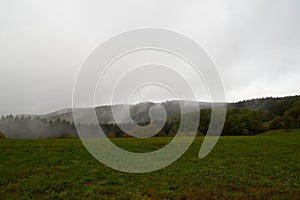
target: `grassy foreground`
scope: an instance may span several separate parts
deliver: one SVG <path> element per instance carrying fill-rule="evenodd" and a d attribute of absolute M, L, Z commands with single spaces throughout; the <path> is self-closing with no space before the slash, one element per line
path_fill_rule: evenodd
<path fill-rule="evenodd" d="M 300 199 L 300 130 L 292 130 L 287 132 L 283 131 L 275 131 L 253 136 L 247 136 L 221 137 L 214 149 L 208 156 L 200 160 L 198 156 L 203 137 L 196 138 L 193 144 L 181 158 L 171 165 L 161 170 L 145 174 L 129 174 L 116 171 L 100 163 L 87 152 L 79 139 L 35 140 L 0 140 L 0 199 L 95 199 L 234 199 Z M 171 138 L 154 138 L 148 139 L 146 144 L 139 139 L 113 139 L 113 142 L 124 148 L 140 152 L 159 148 L 168 142 Z"/>

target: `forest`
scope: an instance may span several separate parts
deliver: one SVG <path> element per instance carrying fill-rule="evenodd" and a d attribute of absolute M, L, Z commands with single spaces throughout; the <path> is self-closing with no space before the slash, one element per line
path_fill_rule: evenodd
<path fill-rule="evenodd" d="M 264 98 L 251 100 L 228 104 L 225 123 L 223 128 L 222 135 L 252 135 L 261 133 L 268 130 L 281 129 L 289 129 L 300 128 L 300 96 L 291 96 L 280 98 Z M 40 117 L 24 116 L 17 116 L 10 115 L 1 117 L 0 126 L 1 137 L 14 138 L 67 138 L 78 137 L 77 131 L 73 123 L 65 120 L 57 119 L 53 121 L 44 119 Z M 197 135 L 205 135 L 209 126 L 211 115 L 211 109 L 203 109 L 199 112 L 193 112 L 182 115 L 176 114 L 168 116 L 166 121 L 162 129 L 154 136 L 174 136 L 178 131 L 181 119 L 193 123 L 193 119 L 200 117 Z M 122 130 L 122 127 L 134 131 L 133 124 L 127 123 L 122 124 L 110 123 L 99 124 L 107 137 L 131 137 Z M 77 128 L 85 129 L 87 133 L 86 137 L 98 137 L 98 126 L 91 124 L 80 124 Z M 156 129 L 155 124 L 160 122 L 154 121 L 155 122 L 146 128 L 150 131 Z M 181 132 L 187 132 L 192 131 L 187 124 L 186 127 L 182 127 Z M 149 121 L 139 122 L 138 125 L 143 126 L 149 125 Z"/>

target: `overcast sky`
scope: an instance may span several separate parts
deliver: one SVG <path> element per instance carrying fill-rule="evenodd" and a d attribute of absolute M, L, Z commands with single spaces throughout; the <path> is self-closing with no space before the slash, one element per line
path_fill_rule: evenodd
<path fill-rule="evenodd" d="M 300 11 L 300 0 L 268 1 L 263 0 L 233 1 L 216 0 L 200 1 L 150 0 L 146 1 L 136 0 L 127 1 L 71 0 L 62 1 L 54 0 L 11 0 L 7 1 L 1 0 L 0 5 L 0 115 L 23 113 L 44 113 L 72 106 L 72 89 L 76 75 L 81 65 L 93 49 L 109 38 L 122 32 L 147 27 L 162 28 L 176 31 L 189 37 L 202 46 L 214 61 L 223 79 L 227 101 L 236 101 L 258 97 L 291 95 L 300 94 Z"/>

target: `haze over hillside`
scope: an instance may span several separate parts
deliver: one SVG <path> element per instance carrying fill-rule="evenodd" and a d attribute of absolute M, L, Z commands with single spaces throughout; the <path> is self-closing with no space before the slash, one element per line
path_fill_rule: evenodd
<path fill-rule="evenodd" d="M 120 104 L 121 105 L 103 106 L 99 106 L 95 108 L 98 119 L 100 123 L 115 123 L 112 112 L 112 109 L 115 109 L 118 113 L 118 115 L 125 116 L 122 120 L 123 123 L 127 123 L 131 121 L 130 119 L 126 118 L 125 114 L 128 105 Z M 199 109 L 204 109 L 210 107 L 210 103 L 199 102 L 187 101 L 172 101 L 162 102 L 161 104 L 165 109 L 168 116 L 173 115 L 181 114 L 180 105 L 184 107 L 185 113 L 195 111 L 193 105 L 199 103 Z M 132 118 L 136 123 L 148 121 L 149 119 L 149 109 L 160 103 L 147 102 L 143 102 L 133 105 L 129 105 L 130 113 Z M 40 117 L 45 119 L 54 121 L 58 119 L 65 120 L 71 122 L 73 121 L 72 109 L 65 109 L 43 115 L 40 115 Z M 80 109 L 75 109 L 79 114 L 83 122 L 87 116 L 89 112 L 90 108 L 78 108 Z M 86 119 L 87 123 L 90 120 Z"/>
<path fill-rule="evenodd" d="M 90 108 L 76 108 L 75 110 L 77 119 L 80 119 L 80 126 L 85 129 L 88 137 L 96 137 L 98 128 L 94 125 L 99 122 L 101 126 L 104 130 L 105 134 L 113 134 L 114 137 L 123 137 L 127 133 L 123 131 L 122 126 L 129 130 L 134 130 L 134 123 L 143 126 L 149 124 L 152 111 L 160 112 L 159 108 L 163 107 L 167 118 L 164 124 L 164 118 L 159 115 L 154 119 L 152 128 L 162 127 L 162 131 L 159 135 L 172 135 L 178 130 L 178 126 L 182 118 L 186 118 L 190 124 L 199 120 L 199 113 L 201 118 L 199 122 L 198 132 L 205 134 L 210 123 L 210 116 L 211 108 L 217 109 L 224 103 L 211 103 L 187 101 L 168 101 L 160 103 L 146 102 L 133 105 L 124 105 L 124 104 L 109 106 L 100 106 L 95 108 L 96 113 L 99 121 L 91 123 L 90 114 Z M 291 128 L 300 126 L 300 96 L 291 96 L 279 98 L 264 98 L 248 100 L 235 103 L 227 103 L 227 114 L 223 134 L 231 134 L 235 135 L 244 134 L 255 134 L 268 129 Z M 39 138 L 78 137 L 73 121 L 73 116 L 72 109 L 69 108 L 43 115 L 23 115 L 15 116 L 9 115 L 0 119 L 0 130 L 9 138 Z M 128 116 L 128 108 L 130 113 Z M 199 110 L 196 112 L 199 105 Z M 182 109 L 185 112 L 181 113 Z"/>
<path fill-rule="evenodd" d="M 160 103 L 146 102 L 141 103 L 132 105 L 129 105 L 131 117 L 136 123 L 148 121 L 149 119 L 149 110 L 153 105 L 161 104 L 165 109 L 168 116 L 181 114 L 180 108 L 180 104 L 188 112 L 194 112 L 193 107 L 194 103 L 199 103 L 199 110 L 210 108 L 212 103 L 205 102 L 183 101 L 178 101 L 174 100 Z M 263 98 L 247 100 L 234 103 L 227 103 L 227 109 L 246 108 L 252 110 L 262 110 L 266 109 L 275 102 L 288 97 L 278 97 L 276 98 L 270 97 L 266 98 Z M 98 119 L 100 123 L 115 123 L 112 112 L 112 108 L 117 110 L 121 116 L 122 112 L 126 112 L 127 105 L 121 105 L 105 106 L 99 106 L 95 108 Z M 54 121 L 58 119 L 65 120 L 69 122 L 73 122 L 73 118 L 72 109 L 71 108 L 67 109 L 63 109 L 43 115 L 38 116 L 49 121 Z M 90 108 L 76 108 L 76 112 L 80 113 L 82 121 L 86 118 Z M 130 119 L 124 118 L 122 123 L 126 123 L 130 122 Z M 300 99 L 300 96 L 291 96 L 291 97 Z M 216 107 L 219 103 L 214 103 Z M 87 118 L 86 121 L 90 121 Z"/>

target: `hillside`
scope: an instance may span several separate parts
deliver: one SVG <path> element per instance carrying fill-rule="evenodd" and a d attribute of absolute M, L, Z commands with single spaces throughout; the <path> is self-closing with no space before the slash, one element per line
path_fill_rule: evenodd
<path fill-rule="evenodd" d="M 165 109 L 168 116 L 175 115 L 181 115 L 180 103 L 181 104 L 186 113 L 195 111 L 193 105 L 199 103 L 199 109 L 205 109 L 210 107 L 210 103 L 199 102 L 187 101 L 167 101 L 160 104 L 165 108 Z M 115 123 L 112 112 L 112 108 L 118 111 L 118 115 L 125 116 L 127 105 L 119 104 L 121 105 L 103 106 L 99 106 L 95 108 L 98 119 L 100 123 Z M 139 123 L 146 122 L 144 121 L 149 121 L 149 109 L 153 106 L 158 105 L 158 103 L 148 102 L 139 103 L 134 105 L 129 105 L 130 113 L 132 118 L 134 122 Z M 65 109 L 43 115 L 38 116 L 49 121 L 54 121 L 58 119 L 65 120 L 69 122 L 73 122 L 73 118 L 72 109 Z M 78 112 L 82 121 L 90 121 L 86 118 L 89 112 L 89 108 L 79 108 L 74 112 Z M 127 123 L 131 122 L 131 120 L 123 116 L 122 121 L 123 123 Z"/>
<path fill-rule="evenodd" d="M 194 126 L 192 125 L 195 121 L 199 123 L 197 133 L 206 135 L 210 123 L 211 113 L 211 103 L 187 101 L 168 101 L 160 104 L 151 102 L 145 102 L 133 105 L 126 105 L 100 106 L 95 108 L 97 116 L 104 133 L 112 137 L 128 137 L 128 131 L 139 132 L 134 124 L 138 124 L 144 126 L 150 124 L 150 115 L 155 115 L 150 132 L 154 130 L 161 130 L 156 136 L 172 136 L 179 131 L 183 132 L 196 131 Z M 251 135 L 260 133 L 267 130 L 278 129 L 300 128 L 300 96 L 289 96 L 291 97 L 254 99 L 235 103 L 229 103 L 224 126 L 222 131 L 222 135 Z M 36 116 L 23 115 L 2 117 L 0 121 L 0 130 L 5 134 L 7 138 L 50 138 L 73 137 L 78 137 L 76 129 L 73 123 L 73 116 L 72 109 L 64 109 L 44 115 Z M 84 129 L 85 137 L 98 137 L 98 129 L 95 122 L 88 118 L 91 108 L 75 108 L 76 116 L 81 120 L 79 126 Z M 167 118 L 166 122 L 162 120 L 164 116 L 151 111 L 162 111 L 160 105 L 166 110 Z M 180 131 L 179 128 L 182 119 L 187 120 L 186 126 L 181 126 Z M 114 109 L 119 120 L 114 120 L 112 109 Z M 198 105 L 201 112 L 195 112 Z M 220 104 L 214 103 L 215 108 Z M 127 111 L 128 106 L 130 114 L 129 116 Z M 183 113 L 181 114 L 181 107 Z"/>
<path fill-rule="evenodd" d="M 270 111 L 274 112 L 279 115 L 282 115 L 287 106 L 292 102 L 300 98 L 300 96 L 290 96 L 288 97 L 281 97 L 275 98 L 271 97 L 255 99 L 247 100 L 234 103 L 228 103 L 227 108 L 228 110 L 244 108 L 251 110 L 262 111 Z M 197 103 L 199 104 L 199 109 L 206 109 L 211 107 L 211 103 L 204 102 L 182 101 L 168 101 L 160 103 L 165 109 L 168 115 L 168 116 L 177 115 L 181 115 L 180 108 L 180 103 L 187 112 L 194 112 L 192 104 Z M 129 105 L 130 109 L 130 113 L 132 118 L 134 122 L 139 123 L 149 121 L 149 115 L 148 115 L 150 107 L 159 103 L 147 102 L 137 104 L 133 105 Z M 111 109 L 116 109 L 121 116 L 126 110 L 127 105 L 121 105 L 105 106 L 99 106 L 95 108 L 98 119 L 100 123 L 114 123 L 113 117 Z M 72 109 L 65 109 L 43 115 L 38 116 L 49 121 L 51 120 L 54 121 L 58 119 L 67 121 L 72 122 L 73 120 Z M 76 110 L 76 112 L 79 112 L 82 117 L 82 119 L 86 118 L 87 112 L 88 114 L 88 109 L 81 108 Z M 123 122 L 126 123 L 130 122 L 130 119 L 124 117 Z"/>

